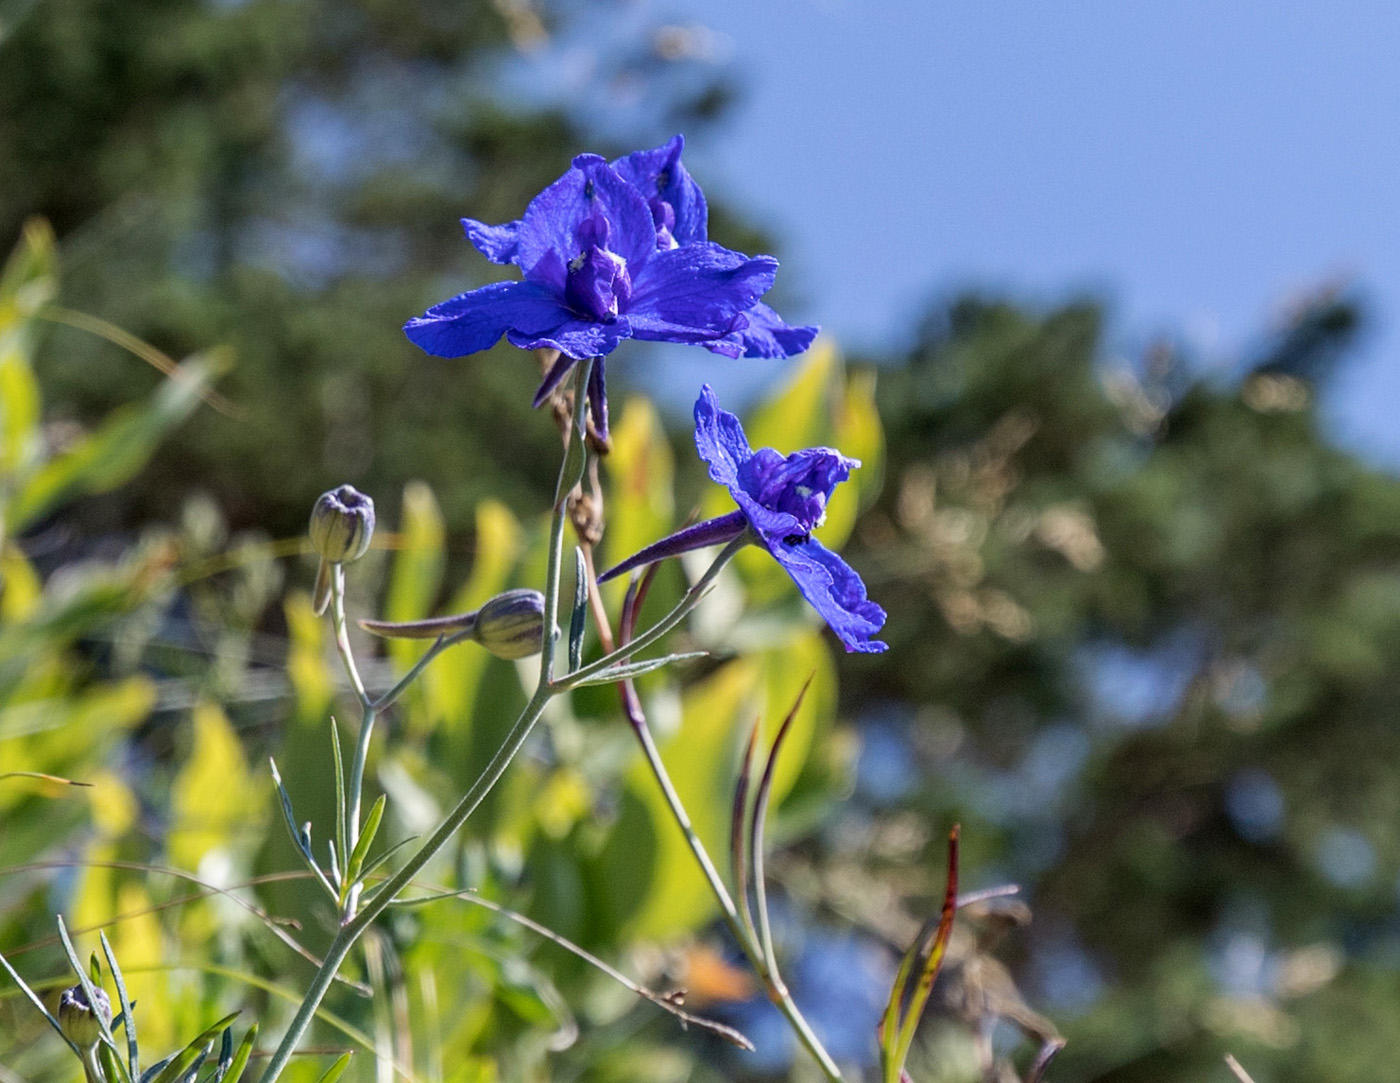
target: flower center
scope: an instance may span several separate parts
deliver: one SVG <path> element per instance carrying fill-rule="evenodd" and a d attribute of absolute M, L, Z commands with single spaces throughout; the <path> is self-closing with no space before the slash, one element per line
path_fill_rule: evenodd
<path fill-rule="evenodd" d="M 811 449 L 784 457 L 771 449 L 763 448 L 739 467 L 741 486 L 764 507 L 791 515 L 802 531 L 786 540 L 801 540 L 824 522 L 831 489 L 849 475 L 849 461 L 826 449 Z"/>
<path fill-rule="evenodd" d="M 581 252 L 568 263 L 564 300 L 577 312 L 595 321 L 606 322 L 616 317 L 631 298 L 632 285 L 625 259 L 606 248 L 610 227 L 605 218 L 596 214 L 581 223 L 576 234 Z"/>

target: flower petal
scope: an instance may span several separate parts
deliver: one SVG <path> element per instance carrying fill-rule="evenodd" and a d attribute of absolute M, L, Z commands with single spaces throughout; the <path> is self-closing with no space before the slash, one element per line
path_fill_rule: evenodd
<path fill-rule="evenodd" d="M 609 353 L 623 340 L 633 336 L 627 319 L 620 319 L 604 323 L 581 319 L 564 309 L 565 319 L 552 329 L 532 333 L 513 329 L 506 335 L 512 344 L 523 349 L 553 348 L 577 360 Z"/>
<path fill-rule="evenodd" d="M 506 332 L 535 334 L 558 327 L 573 317 L 548 290 L 530 282 L 501 282 L 459 295 L 432 307 L 422 316 L 409 320 L 403 328 L 407 336 L 422 349 L 435 356 L 458 357 L 490 348 Z"/>
<path fill-rule="evenodd" d="M 461 221 L 469 241 L 485 256 L 495 264 L 511 264 L 518 260 L 518 235 L 521 224 L 519 219 L 496 227 L 464 217 Z"/>
<path fill-rule="evenodd" d="M 699 456 L 708 464 L 711 479 L 731 489 L 738 486 L 738 468 L 752 457 L 753 453 L 738 417 L 719 407 L 711 385 L 704 384 L 694 407 L 695 441 Z"/>
<path fill-rule="evenodd" d="M 769 306 L 760 302 L 747 312 L 748 327 L 736 334 L 744 357 L 784 358 L 800 354 L 806 350 L 819 332 L 818 326 L 790 326 Z M 712 352 L 727 352 L 711 346 Z"/>
<path fill-rule="evenodd" d="M 779 540 L 791 534 L 805 532 L 796 517 L 788 513 L 763 507 L 746 489 L 742 479 L 743 469 L 754 457 L 739 420 L 736 416 L 718 407 L 713 391 L 709 385 L 703 385 L 694 410 L 696 425 L 695 438 L 698 454 L 709 466 L 710 478 L 726 487 L 750 524 L 766 541 L 771 538 Z"/>
<path fill-rule="evenodd" d="M 609 224 L 608 248 L 628 261 L 629 266 L 644 264 L 655 250 L 655 230 L 649 210 L 641 193 L 615 173 L 602 158 L 595 155 L 579 155 L 570 170 L 531 201 L 520 224 L 516 261 L 531 279 L 533 269 L 550 251 L 565 265 L 581 251 L 578 234 L 581 224 L 600 214 Z"/>
<path fill-rule="evenodd" d="M 878 653 L 887 650 L 887 644 L 872 638 L 884 624 L 887 613 L 877 604 L 868 600 L 865 586 L 857 573 L 838 555 L 827 549 L 813 537 L 796 543 L 768 540 L 768 549 L 792 578 L 802 595 L 825 620 L 850 652 Z"/>
<path fill-rule="evenodd" d="M 778 261 L 766 256 L 751 259 L 709 242 L 701 242 L 657 254 L 644 268 L 633 274 L 633 292 L 626 310 L 637 338 L 662 341 L 693 342 L 720 338 L 740 328 L 738 322 L 772 284 Z"/>
<path fill-rule="evenodd" d="M 647 547 L 600 575 L 597 582 L 602 583 L 631 570 L 696 549 L 731 541 L 748 529 L 743 512 L 738 511 L 686 527 Z"/>
<path fill-rule="evenodd" d="M 626 180 L 637 188 L 649 202 L 654 199 L 663 200 L 671 206 L 675 220 L 670 232 L 678 246 L 707 240 L 707 203 L 702 191 L 680 161 L 685 139 L 679 134 L 662 146 L 651 150 L 636 152 L 612 163 L 614 169 Z"/>

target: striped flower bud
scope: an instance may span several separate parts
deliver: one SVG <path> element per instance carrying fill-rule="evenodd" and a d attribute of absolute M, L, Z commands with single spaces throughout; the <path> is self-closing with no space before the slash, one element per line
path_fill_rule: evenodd
<path fill-rule="evenodd" d="M 102 989 L 94 987 L 96 1010 L 91 1006 L 84 988 L 79 984 L 68 988 L 61 995 L 58 1012 L 58 1019 L 63 1035 L 81 1049 L 89 1049 L 97 1043 L 101 1035 L 103 1022 L 110 1026 L 112 1019 L 112 1011 L 109 998 Z"/>
<path fill-rule="evenodd" d="M 478 611 L 474 637 L 484 648 L 497 657 L 513 660 L 539 653 L 542 648 L 544 629 L 544 595 L 532 589 L 514 589 L 498 595 L 489 601 Z"/>
<path fill-rule="evenodd" d="M 309 532 L 313 548 L 321 558 L 313 591 L 313 608 L 318 615 L 324 613 L 331 599 L 334 566 L 356 560 L 368 550 L 375 525 L 374 501 L 347 484 L 320 495 L 310 517 Z"/>
<path fill-rule="evenodd" d="M 309 531 L 314 550 L 326 561 L 332 563 L 347 563 L 358 559 L 368 550 L 375 525 L 375 513 L 372 499 L 347 484 L 321 495 L 314 507 L 310 521 Z"/>

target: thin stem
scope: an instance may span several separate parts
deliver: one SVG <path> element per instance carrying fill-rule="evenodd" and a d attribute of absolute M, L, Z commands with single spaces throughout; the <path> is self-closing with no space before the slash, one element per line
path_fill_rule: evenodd
<path fill-rule="evenodd" d="M 747 532 L 729 542 L 702 576 L 686 593 L 674 609 L 663 619 L 634 640 L 554 682 L 555 691 L 564 691 L 581 681 L 597 674 L 656 643 L 681 622 L 688 613 L 695 607 L 723 568 L 739 550 L 749 543 L 750 539 Z"/>
<path fill-rule="evenodd" d="M 368 706 L 370 701 L 357 668 L 349 642 L 345 609 L 345 587 L 344 564 L 337 563 L 332 566 L 332 618 L 337 649 L 345 666 L 351 684 L 362 705 Z"/>
<path fill-rule="evenodd" d="M 402 679 L 373 702 L 372 707 L 381 714 L 398 699 L 435 658 L 447 648 L 472 638 L 473 630 L 468 629 L 451 636 L 439 636 L 432 645 L 415 663 Z"/>
<path fill-rule="evenodd" d="M 568 475 L 582 472 L 583 463 L 566 451 L 552 515 L 546 583 L 546 630 L 542 645 L 540 678 L 536 690 L 496 753 L 469 789 L 434 832 L 390 879 L 384 882 L 340 928 L 293 1019 L 260 1079 L 260 1083 L 272 1083 L 280 1077 L 354 943 L 451 839 L 497 783 L 528 738 L 555 691 L 550 683 L 556 648 L 554 627 L 559 598 L 566 496 L 577 479 Z M 575 403 L 582 403 L 591 362 L 580 363 L 575 378 Z M 581 423 L 576 411 L 571 445 L 582 451 Z"/>
<path fill-rule="evenodd" d="M 633 719 L 633 729 L 638 738 L 649 766 L 671 811 L 721 908 L 729 928 L 763 983 L 770 999 L 786 1017 L 800 1041 L 818 1063 L 824 1074 L 834 1083 L 841 1083 L 842 1077 L 839 1069 L 814 1033 L 796 1005 L 769 956 L 745 926 L 719 873 L 695 830 L 664 765 L 644 719 Z"/>

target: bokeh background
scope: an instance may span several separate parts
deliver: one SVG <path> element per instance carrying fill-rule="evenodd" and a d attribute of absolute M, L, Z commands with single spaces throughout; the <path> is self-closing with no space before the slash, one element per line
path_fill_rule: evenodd
<path fill-rule="evenodd" d="M 965 889 L 1021 884 L 1021 901 L 971 915 L 912 1071 L 917 1080 L 977 1080 L 977 1035 L 1023 1069 L 1039 1039 L 1067 1037 L 1051 1080 L 1165 1083 L 1227 1078 L 1227 1050 L 1260 1082 L 1386 1079 L 1400 1044 L 1400 436 L 1400 203 L 1400 13 L 1389 4 L 1002 4 L 604 0 L 9 0 L 0 6 L 0 250 L 27 243 L 6 281 L 6 580 L 0 600 L 0 766 L 100 780 L 96 798 L 0 780 L 0 951 L 57 974 L 47 923 L 54 908 L 108 922 L 162 975 L 145 1002 L 192 1014 L 246 1001 L 275 1028 L 281 1002 L 248 979 L 296 988 L 299 964 L 261 928 L 206 900 L 182 904 L 166 863 L 224 885 L 292 867 L 259 763 L 290 757 L 325 823 L 324 732 L 337 678 L 304 604 L 310 565 L 294 556 L 314 496 L 345 481 L 373 494 L 392 535 L 361 579 L 359 604 L 405 616 L 477 601 L 532 569 L 535 521 L 552 488 L 556 431 L 528 410 L 536 363 L 506 346 L 463 362 L 424 358 L 401 337 L 403 319 L 498 274 L 463 241 L 456 219 L 509 220 L 583 148 L 613 156 L 682 133 L 721 243 L 783 259 L 773 305 L 830 336 L 808 362 L 736 362 L 636 343 L 609 374 L 634 399 L 615 453 L 648 487 L 611 511 L 618 551 L 706 501 L 684 420 L 702 378 L 779 448 L 848 438 L 868 462 L 839 541 L 890 614 L 888 655 L 838 658 L 774 580 L 750 565 L 735 588 L 764 618 L 725 629 L 753 654 L 651 688 L 654 713 L 678 720 L 676 762 L 705 764 L 694 799 L 724 802 L 740 718 L 781 715 L 808 670 L 821 674 L 799 769 L 784 784 L 771 869 L 794 990 L 843 1062 L 870 1071 L 871 1033 L 899 949 L 941 899 L 946 831 L 962 822 Z M 481 915 L 403 919 L 377 941 L 362 979 L 386 991 L 384 1015 L 348 996 L 338 1010 L 382 1057 L 361 1078 L 404 1068 L 425 1080 L 802 1078 L 804 1068 L 729 962 L 730 947 L 671 873 L 610 700 L 575 701 L 443 876 L 484 890 L 662 983 L 674 979 L 757 1040 L 756 1055 L 728 1055 L 682 1035 Z M 377 784 L 402 807 L 397 832 L 463 784 L 519 692 L 511 668 L 492 662 L 423 693 L 380 755 Z M 8 989 L 3 1079 L 67 1079 Z M 116 326 L 193 367 L 175 384 L 113 340 Z M 260 903 L 324 933 L 314 908 L 288 887 L 263 886 Z M 230 794 L 213 822 L 194 815 L 205 787 Z M 203 953 L 205 966 L 162 971 L 160 957 Z"/>

